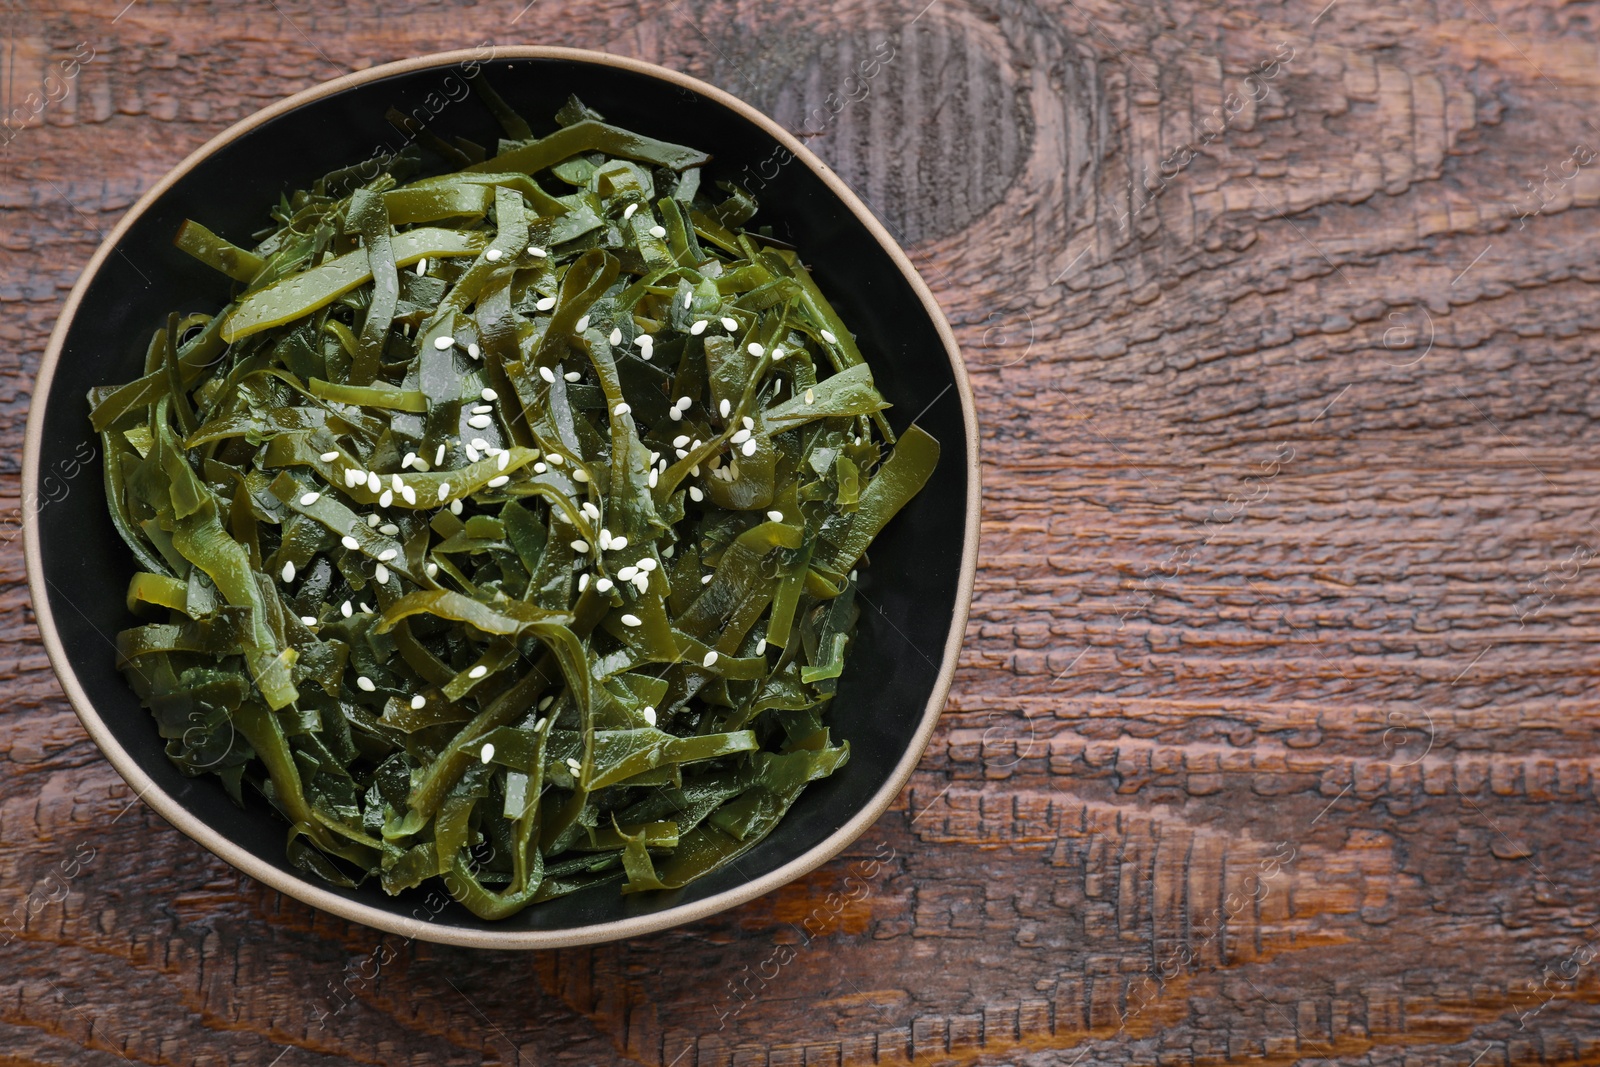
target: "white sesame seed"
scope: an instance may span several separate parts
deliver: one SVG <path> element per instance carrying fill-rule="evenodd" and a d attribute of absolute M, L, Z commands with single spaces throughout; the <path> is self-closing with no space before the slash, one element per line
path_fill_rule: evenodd
<path fill-rule="evenodd" d="M 481 437 L 471 439 L 470 443 L 472 447 L 485 453 L 493 452 L 491 446 Z"/>
<path fill-rule="evenodd" d="M 566 762 L 567 765 L 575 774 L 581 772 L 581 764 L 575 757 L 569 757 Z"/>
<path fill-rule="evenodd" d="M 679 409 L 675 407 L 669 409 L 668 415 L 671 420 L 675 422 L 681 421 L 683 417 L 683 412 Z"/>
<path fill-rule="evenodd" d="M 622 342 L 622 331 L 618 328 L 613 328 L 608 339 L 609 343 L 613 346 L 619 346 Z"/>
<path fill-rule="evenodd" d="M 691 476 L 698 477 L 700 472 L 700 464 L 696 464 L 691 467 L 690 472 Z"/>
<path fill-rule="evenodd" d="M 575 482 L 582 483 L 587 483 L 591 480 L 589 474 L 584 469 L 575 469 L 572 474 L 572 478 Z"/>
<path fill-rule="evenodd" d="M 713 666 L 718 661 L 718 654 L 716 650 L 709 650 L 702 661 L 702 665 L 708 668 Z"/>
<path fill-rule="evenodd" d="M 416 506 L 417 498 L 415 490 L 409 485 L 403 485 L 401 491 L 402 497 L 408 505 Z"/>
<path fill-rule="evenodd" d="M 344 472 L 344 477 L 346 488 L 353 488 L 355 485 L 365 481 L 365 473 L 358 468 L 347 468 Z"/>
<path fill-rule="evenodd" d="M 337 451 L 332 451 L 321 454 L 320 459 L 327 464 L 335 461 L 340 458 L 340 453 Z"/>
<path fill-rule="evenodd" d="M 380 533 L 390 536 L 396 536 L 399 532 L 399 527 L 392 523 L 387 523 L 378 527 Z"/>
<path fill-rule="evenodd" d="M 613 409 L 613 415 L 619 416 L 628 414 L 632 411 L 630 405 L 625 402 L 620 402 Z"/>
<path fill-rule="evenodd" d="M 739 445 L 751 440 L 751 430 L 742 428 L 730 438 L 730 444 Z"/>
<path fill-rule="evenodd" d="M 638 203 L 630 203 L 626 207 L 622 216 L 623 220 L 629 220 L 639 207 Z"/>
<path fill-rule="evenodd" d="M 497 469 L 503 471 L 507 468 L 511 457 L 509 451 L 503 450 L 498 453 L 497 460 Z"/>
<path fill-rule="evenodd" d="M 374 471 L 368 471 L 366 478 L 366 484 L 369 491 L 375 493 L 379 492 L 382 487 L 381 477 Z"/>
<path fill-rule="evenodd" d="M 590 575 L 586 573 L 579 575 L 579 577 L 577 585 L 580 592 L 586 591 L 589 583 Z"/>
<path fill-rule="evenodd" d="M 474 359 L 479 359 L 481 356 L 481 348 L 475 343 L 469 343 L 467 347 L 468 356 Z"/>
<path fill-rule="evenodd" d="M 642 625 L 642 620 L 637 616 L 630 613 L 626 613 L 621 616 L 621 622 L 630 627 L 637 627 Z"/>
<path fill-rule="evenodd" d="M 537 711 L 545 711 L 554 701 L 554 695 L 547 695 L 541 699 L 537 707 Z"/>
<path fill-rule="evenodd" d="M 659 238 L 665 238 L 667 231 L 663 226 L 657 225 L 650 227 L 649 232 L 652 236 Z"/>
<path fill-rule="evenodd" d="M 767 641 L 764 637 L 759 640 L 755 650 L 756 654 L 759 655 L 764 654 L 767 648 Z"/>
<path fill-rule="evenodd" d="M 648 574 L 642 572 L 635 575 L 633 583 L 640 594 L 644 594 L 648 593 L 649 589 L 650 578 Z"/>
<path fill-rule="evenodd" d="M 693 292 L 685 292 L 683 307 L 687 309 L 691 307 Z"/>
<path fill-rule="evenodd" d="M 378 555 L 377 559 L 381 562 L 387 562 L 395 558 L 398 554 L 397 549 L 386 549 Z"/>
<path fill-rule="evenodd" d="M 294 580 L 296 569 L 293 561 L 286 561 L 283 566 L 281 574 L 283 582 L 288 583 Z"/>
<path fill-rule="evenodd" d="M 722 326 L 727 330 L 731 332 L 737 329 L 739 325 L 736 319 L 729 317 L 722 317 L 721 322 Z"/>
<path fill-rule="evenodd" d="M 414 710 L 419 710 L 426 706 L 426 698 L 420 694 L 412 696 L 410 703 L 410 707 Z"/>
<path fill-rule="evenodd" d="M 648 350 L 654 345 L 653 336 L 646 333 L 641 333 L 635 337 L 634 344 L 639 347 Z"/>
<path fill-rule="evenodd" d="M 702 576 L 700 580 L 702 585 L 709 584 L 713 577 L 713 575 L 708 573 Z"/>
<path fill-rule="evenodd" d="M 314 616 L 301 616 L 300 620 L 304 625 L 309 627 L 317 625 L 318 619 Z"/>
<path fill-rule="evenodd" d="M 510 480 L 509 475 L 500 475 L 491 479 L 487 482 L 487 486 L 491 488 L 497 488 L 507 484 Z"/>
<path fill-rule="evenodd" d="M 764 347 L 756 342 L 752 342 L 747 345 L 747 353 L 754 357 L 759 358 L 765 353 Z"/>
<path fill-rule="evenodd" d="M 387 584 L 390 578 L 390 571 L 386 565 L 380 563 L 376 565 L 374 575 L 375 581 L 380 585 Z"/>
<path fill-rule="evenodd" d="M 611 540 L 611 550 L 620 551 L 626 548 L 629 542 L 627 537 L 623 536 L 614 536 Z"/>
<path fill-rule="evenodd" d="M 657 723 L 657 714 L 654 707 L 647 706 L 642 710 L 642 715 L 648 725 L 654 727 Z"/>
<path fill-rule="evenodd" d="M 613 584 L 611 580 L 607 578 L 600 578 L 595 583 L 595 587 L 598 592 L 603 593 L 609 592 L 613 588 Z"/>
<path fill-rule="evenodd" d="M 814 404 L 815 398 L 815 394 L 814 389 L 808 388 L 804 395 L 804 402 L 806 405 L 810 405 Z"/>
<path fill-rule="evenodd" d="M 579 382 L 582 376 L 580 372 L 575 371 L 571 372 L 566 372 L 563 376 L 566 382 L 574 383 Z"/>
<path fill-rule="evenodd" d="M 434 342 L 435 349 L 442 351 L 451 348 L 454 342 L 452 337 L 446 335 L 437 337 Z"/>
<path fill-rule="evenodd" d="M 434 463 L 435 467 L 443 464 L 446 453 L 446 444 L 440 443 L 436 450 L 436 457 Z"/>
<path fill-rule="evenodd" d="M 491 262 L 497 261 L 501 258 L 503 253 L 498 249 L 492 248 L 486 251 L 485 256 L 486 259 Z"/>
<path fill-rule="evenodd" d="M 648 487 L 652 489 L 658 487 L 659 477 L 659 471 L 652 469 L 649 474 L 647 481 L 648 481 Z"/>
<path fill-rule="evenodd" d="M 347 549 L 352 551 L 359 550 L 361 544 L 352 536 L 346 535 L 341 538 L 342 545 Z"/>
<path fill-rule="evenodd" d="M 624 566 L 617 573 L 618 580 L 626 582 L 631 581 L 638 572 L 637 568 L 633 566 Z"/>
<path fill-rule="evenodd" d="M 493 388 L 485 387 L 480 394 L 483 400 L 487 402 L 495 402 L 498 398 L 498 394 Z"/>
<path fill-rule="evenodd" d="M 638 561 L 636 565 L 639 570 L 647 573 L 656 570 L 658 565 L 656 559 L 649 557 L 644 557 Z"/>
<path fill-rule="evenodd" d="M 366 602 L 360 602 L 360 610 L 364 613 L 371 614 L 373 611 L 372 607 Z"/>
<path fill-rule="evenodd" d="M 427 257 L 423 257 L 416 262 L 415 270 L 416 276 L 426 276 L 428 265 Z"/>
<path fill-rule="evenodd" d="M 537 462 L 533 465 L 533 469 L 536 474 L 542 474 L 548 471 L 548 466 L 543 462 Z"/>
<path fill-rule="evenodd" d="M 550 311 L 555 305 L 557 300 L 553 297 L 546 297 L 539 300 L 535 304 L 536 310 L 543 311 Z"/>
<path fill-rule="evenodd" d="M 458 516 L 464 511 L 461 499 L 455 499 L 450 502 L 449 509 L 452 514 Z"/>
<path fill-rule="evenodd" d="M 587 541 L 577 539 L 570 542 L 570 546 L 575 553 L 582 554 L 588 554 L 590 547 Z"/>
<path fill-rule="evenodd" d="M 340 611 L 343 617 L 348 618 L 352 617 L 353 613 L 353 608 L 350 600 L 347 599 L 341 604 Z"/>
<path fill-rule="evenodd" d="M 822 339 L 830 344 L 837 343 L 837 338 L 827 329 L 820 330 Z"/>
<path fill-rule="evenodd" d="M 599 531 L 598 542 L 602 551 L 610 550 L 612 546 L 612 535 L 608 529 L 603 528 Z"/>
<path fill-rule="evenodd" d="M 526 253 L 536 258 L 545 258 L 548 254 L 546 250 L 537 246 L 529 246 Z"/>
<path fill-rule="evenodd" d="M 581 511 L 592 519 L 598 519 L 600 514 L 598 507 L 593 502 L 585 501 L 581 505 Z"/>
<path fill-rule="evenodd" d="M 300 506 L 308 507 L 316 503 L 320 498 L 320 493 L 314 491 L 303 494 L 299 499 Z"/>
<path fill-rule="evenodd" d="M 494 409 L 492 405 L 483 404 L 474 406 L 470 409 L 472 414 L 487 414 L 492 413 Z"/>
<path fill-rule="evenodd" d="M 468 673 L 468 677 L 472 679 L 480 679 L 486 676 L 488 672 L 487 666 L 480 664 L 473 667 Z"/>
<path fill-rule="evenodd" d="M 698 439 L 693 439 L 688 447 L 692 450 L 698 449 L 702 446 L 703 442 Z"/>
<path fill-rule="evenodd" d="M 437 497 L 441 502 L 450 496 L 451 487 L 449 482 L 443 482 L 438 486 L 437 493 Z"/>
<path fill-rule="evenodd" d="M 590 322 L 589 314 L 585 314 L 577 321 L 574 328 L 576 332 L 581 333 L 585 331 L 588 327 Z"/>
<path fill-rule="evenodd" d="M 397 473 L 392 475 L 391 480 L 391 486 L 394 492 L 398 493 L 405 483 L 399 474 Z"/>
<path fill-rule="evenodd" d="M 728 398 L 724 398 L 719 405 L 719 413 L 723 418 L 727 418 L 731 413 L 731 403 Z"/>
<path fill-rule="evenodd" d="M 469 442 L 463 447 L 469 462 L 475 463 L 480 459 L 480 455 L 475 444 Z"/>
<path fill-rule="evenodd" d="M 703 333 L 708 325 L 707 320 L 699 320 L 691 325 L 689 332 L 693 335 L 699 335 Z"/>
<path fill-rule="evenodd" d="M 438 564 L 429 561 L 425 566 L 425 574 L 430 579 L 436 576 L 438 572 Z"/>
<path fill-rule="evenodd" d="M 408 452 L 402 460 L 401 465 L 402 469 L 410 468 L 415 461 L 417 457 L 415 452 Z"/>
<path fill-rule="evenodd" d="M 566 459 L 561 454 L 553 453 L 547 456 L 550 465 L 559 467 L 563 465 Z"/>
<path fill-rule="evenodd" d="M 493 419 L 488 415 L 475 415 L 468 419 L 468 425 L 476 429 L 485 429 L 493 424 Z"/>
<path fill-rule="evenodd" d="M 375 683 L 368 677 L 364 675 L 356 677 L 356 685 L 362 690 L 368 692 L 373 692 L 376 688 Z"/>
<path fill-rule="evenodd" d="M 704 494 L 702 490 L 695 486 L 690 486 L 688 492 L 690 499 L 695 502 L 701 502 L 704 498 Z"/>
<path fill-rule="evenodd" d="M 494 744 L 486 742 L 482 747 L 480 751 L 481 762 L 486 765 L 493 759 L 496 750 Z"/>
<path fill-rule="evenodd" d="M 692 399 L 688 396 L 681 396 L 675 403 L 675 407 L 679 409 L 686 410 L 692 405 Z"/>
<path fill-rule="evenodd" d="M 378 504 L 380 508 L 387 508 L 391 506 L 394 498 L 393 490 L 385 489 L 379 497 Z"/>
<path fill-rule="evenodd" d="M 548 383 L 553 383 L 556 377 L 550 367 L 544 366 L 539 367 L 539 373 L 542 379 Z"/>

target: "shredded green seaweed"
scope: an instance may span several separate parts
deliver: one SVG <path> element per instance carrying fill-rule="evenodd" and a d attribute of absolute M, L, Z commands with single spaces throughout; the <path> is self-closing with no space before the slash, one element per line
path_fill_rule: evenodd
<path fill-rule="evenodd" d="M 281 200 L 249 249 L 186 221 L 175 244 L 238 283 L 235 297 L 218 315 L 173 316 L 155 332 L 139 379 L 90 391 L 93 425 L 103 438 L 110 516 L 138 563 L 126 602 L 145 622 L 118 635 L 119 662 L 186 775 L 216 774 L 237 803 L 248 784 L 291 824 L 286 854 L 298 869 L 346 887 L 374 877 L 392 894 L 442 875 L 454 898 L 485 919 L 619 878 L 625 892 L 679 887 L 731 861 L 765 838 L 808 784 L 847 762 L 824 722 L 855 632 L 855 568 L 881 529 L 929 479 L 939 446 L 915 426 L 894 440 L 869 365 L 796 254 L 743 228 L 756 209 L 750 194 L 725 184 L 721 201 L 699 181 L 706 154 L 614 127 L 573 98 L 542 138 L 495 95 L 485 96 L 507 134 L 494 153 L 432 137 L 462 169 L 414 181 L 415 150 L 357 189 L 348 169 Z"/>

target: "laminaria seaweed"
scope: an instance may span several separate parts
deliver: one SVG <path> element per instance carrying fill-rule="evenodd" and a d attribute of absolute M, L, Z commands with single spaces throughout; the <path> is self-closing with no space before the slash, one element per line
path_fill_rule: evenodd
<path fill-rule="evenodd" d="M 395 155 L 375 178 L 339 170 L 279 202 L 248 248 L 188 221 L 176 245 L 235 281 L 235 296 L 219 314 L 173 314 L 153 335 L 139 379 L 90 391 L 92 425 L 102 436 L 110 517 L 138 563 L 126 603 L 144 622 L 118 635 L 119 663 L 186 775 L 214 774 L 237 803 L 258 792 L 289 823 L 287 853 L 297 868 L 344 887 L 374 878 L 392 895 L 441 875 L 452 896 L 485 919 L 617 879 L 625 893 L 682 886 L 733 860 L 768 835 L 809 782 L 834 773 L 849 757 L 824 723 L 856 627 L 855 570 L 873 539 L 932 474 L 939 445 L 916 426 L 893 435 L 870 366 L 793 249 L 746 228 L 757 206 L 741 188 L 701 186 L 706 153 L 620 129 L 571 99 L 541 136 L 475 78 L 506 134 L 493 154 L 465 141 L 419 138 L 451 170 L 423 178 L 420 147 Z"/>

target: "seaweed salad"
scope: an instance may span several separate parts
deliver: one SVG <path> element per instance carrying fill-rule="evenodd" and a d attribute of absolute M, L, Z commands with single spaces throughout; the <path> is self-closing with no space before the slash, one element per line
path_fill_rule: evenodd
<path fill-rule="evenodd" d="M 256 792 L 288 822 L 287 856 L 296 868 L 346 888 L 374 878 L 392 895 L 442 875 L 451 895 L 481 918 L 502 918 L 536 902 L 619 880 L 623 893 L 680 887 L 737 858 L 771 831 L 806 787 L 848 761 L 826 723 L 857 620 L 856 569 L 872 540 L 932 474 L 939 445 L 916 426 L 894 436 L 868 362 L 792 247 L 746 227 L 758 205 L 740 187 L 701 185 L 706 153 L 615 127 L 572 98 L 541 137 L 478 78 L 473 81 L 505 132 L 494 151 L 422 131 L 372 177 L 348 167 L 278 201 L 266 228 L 238 246 L 191 219 L 175 235 L 176 246 L 233 279 L 232 300 L 216 315 L 173 313 L 153 335 L 138 379 L 90 391 L 92 425 L 103 438 L 109 515 L 137 561 L 126 602 L 142 623 L 118 634 L 119 663 L 184 774 L 215 775 L 237 804 Z M 450 169 L 424 177 L 422 145 Z"/>

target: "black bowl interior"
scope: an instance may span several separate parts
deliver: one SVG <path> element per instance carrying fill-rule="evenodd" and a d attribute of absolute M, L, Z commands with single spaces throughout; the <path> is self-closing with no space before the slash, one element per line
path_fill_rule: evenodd
<path fill-rule="evenodd" d="M 711 151 L 707 180 L 765 179 L 757 220 L 798 247 L 870 358 L 898 429 L 915 419 L 942 442 L 943 454 L 932 483 L 874 545 L 863 578 L 864 608 L 859 636 L 830 717 L 836 734 L 849 740 L 853 758 L 838 774 L 812 786 L 770 838 L 737 863 L 680 891 L 656 895 L 582 894 L 531 908 L 500 924 L 485 923 L 453 904 L 432 921 L 457 928 L 564 930 L 657 912 L 721 894 L 806 854 L 867 805 L 908 749 L 933 688 L 957 605 L 969 484 L 962 404 L 938 331 L 895 262 L 819 177 L 799 161 L 787 162 L 771 134 L 721 103 L 642 73 L 573 59 L 517 58 L 484 64 L 490 83 L 542 133 L 555 128 L 551 117 L 570 92 L 620 125 Z M 113 635 L 133 622 L 122 602 L 134 563 L 106 516 L 96 439 L 87 420 L 87 389 L 137 377 L 149 336 L 170 311 L 215 311 L 227 300 L 227 282 L 172 247 L 172 235 L 187 216 L 240 243 L 265 224 L 268 205 L 331 169 L 357 163 L 404 140 L 383 118 L 389 106 L 431 117 L 434 129 L 492 146 L 500 131 L 485 108 L 464 91 L 459 69 L 442 67 L 396 74 L 302 105 L 232 141 L 194 167 L 137 220 L 91 281 L 67 336 L 45 404 L 40 460 L 40 551 L 51 611 L 72 670 L 113 736 L 160 788 L 212 829 L 297 879 L 283 857 L 284 829 L 257 796 L 241 811 L 213 780 L 184 778 L 166 761 L 156 728 L 114 666 Z M 419 912 L 423 890 L 392 899 L 373 884 L 344 895 L 399 916 Z M 57 459 L 89 455 L 97 456 L 60 491 Z"/>

